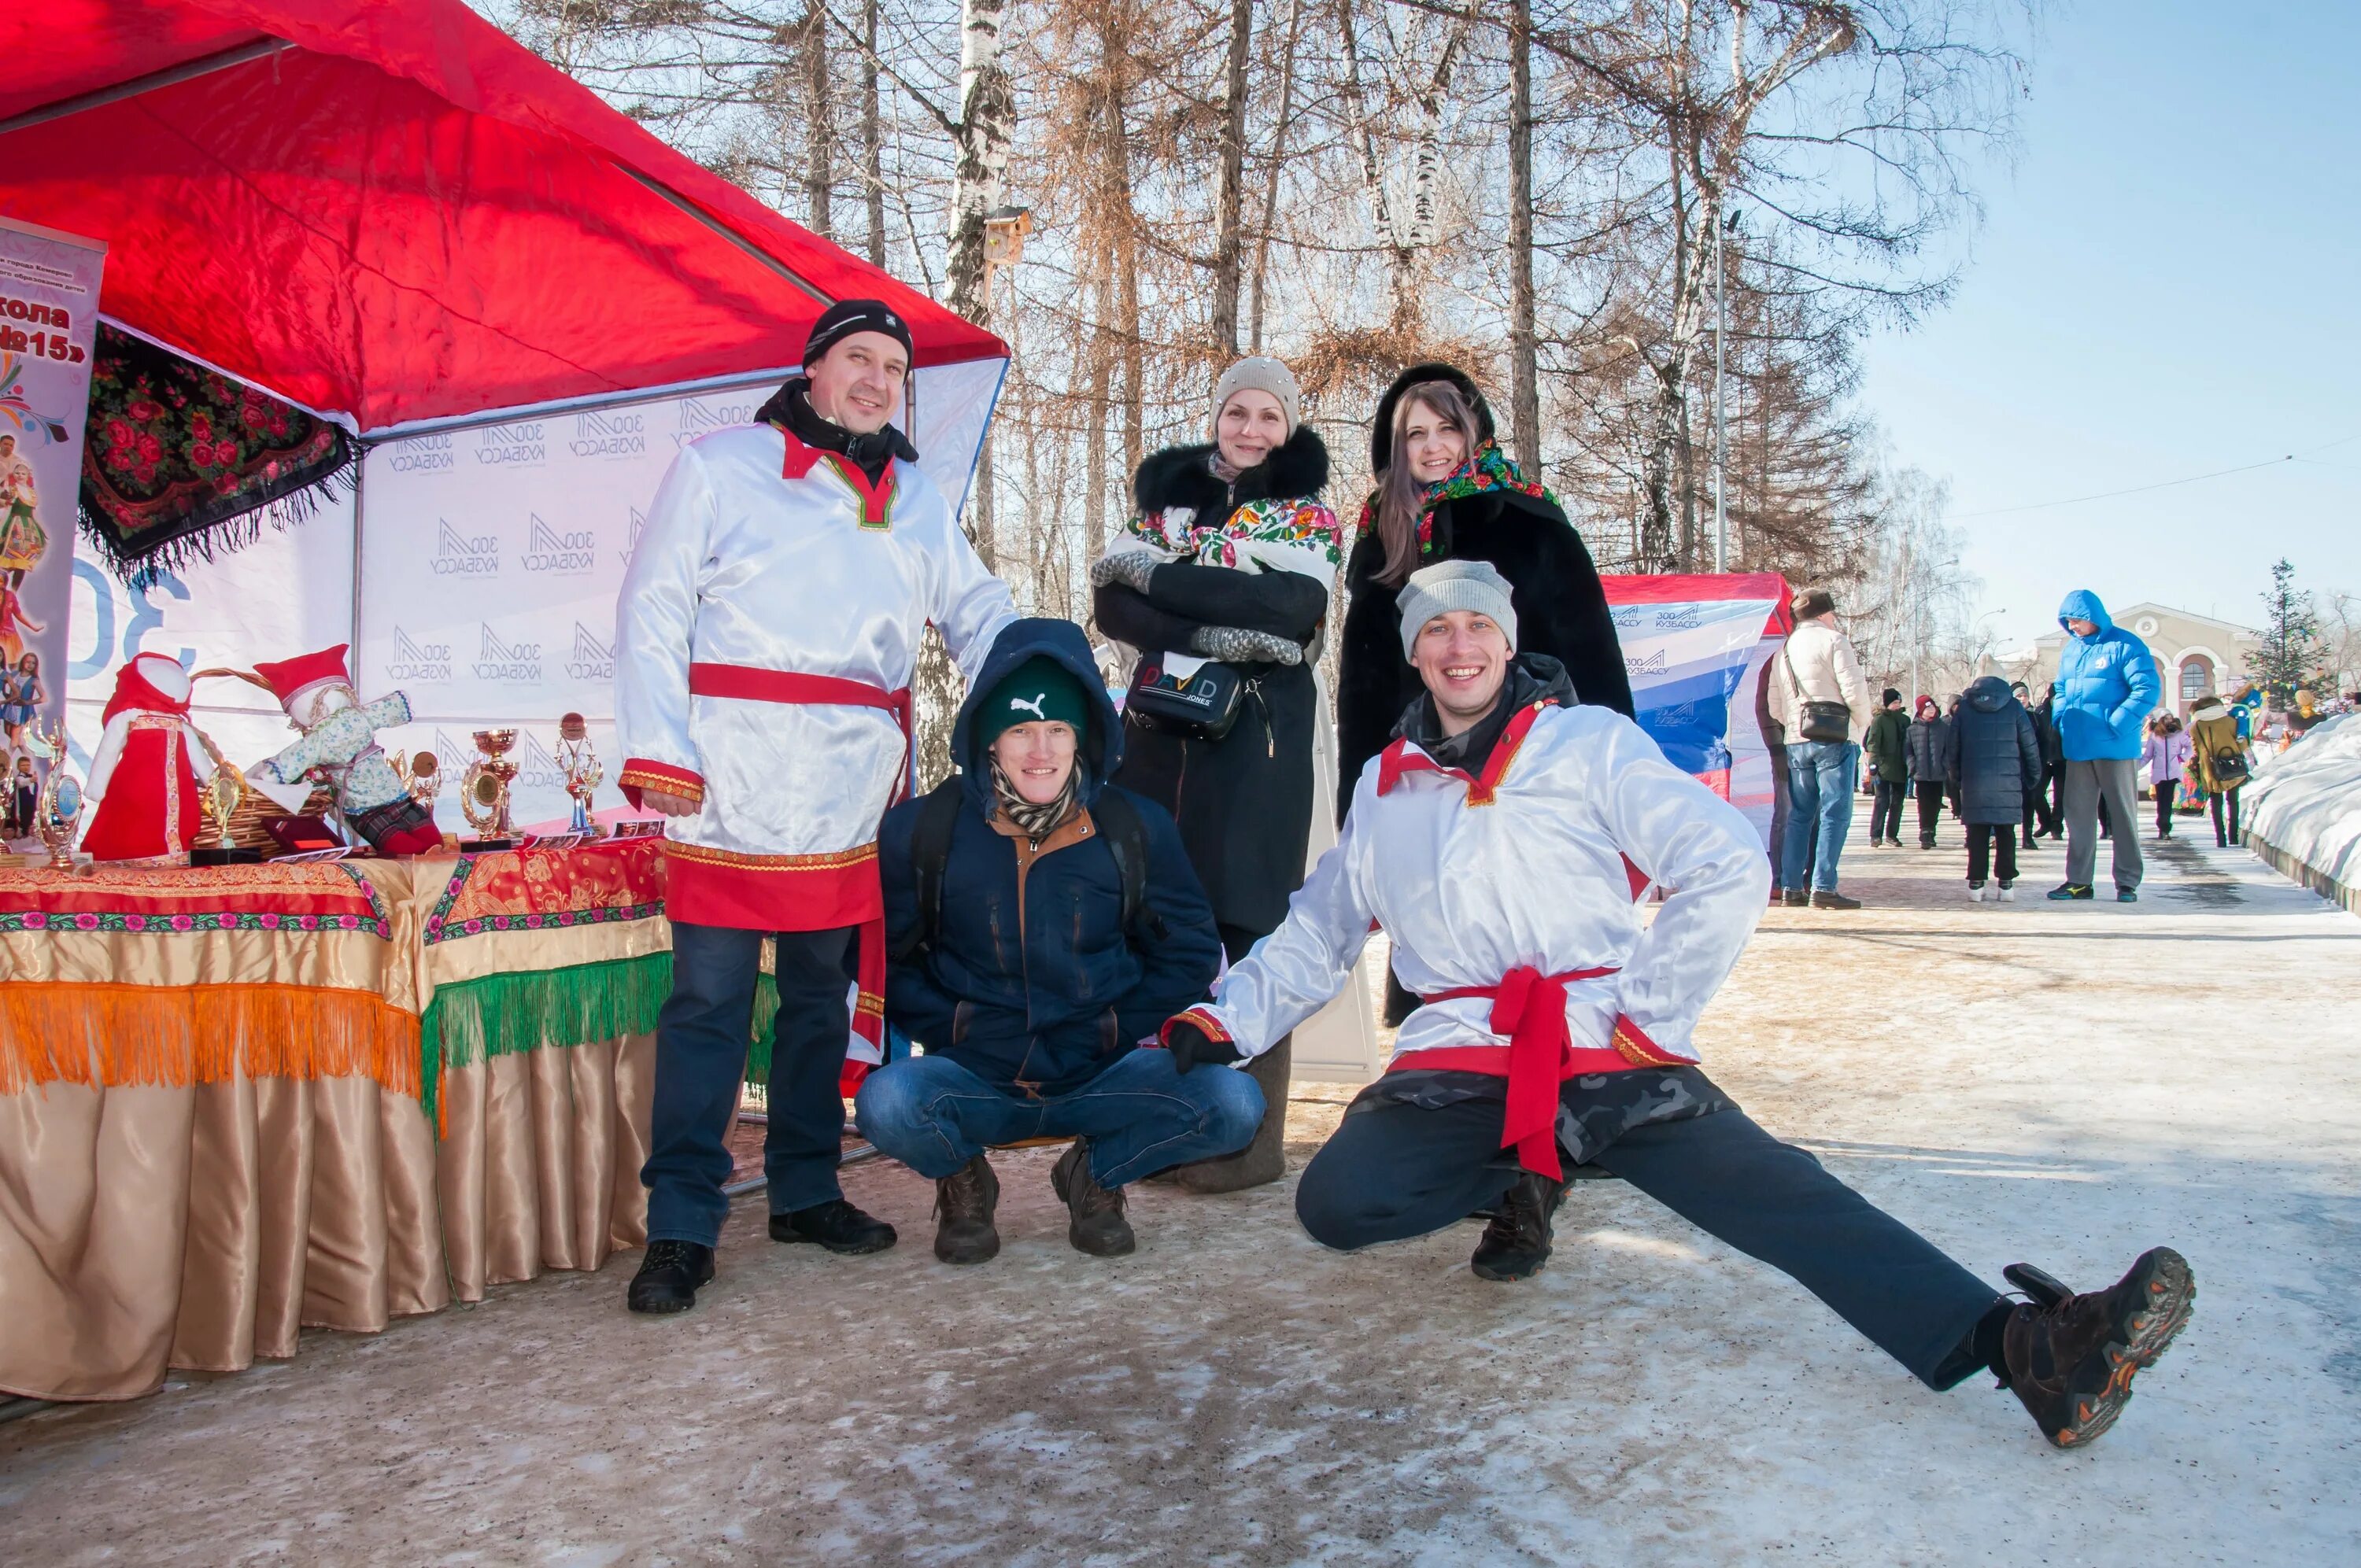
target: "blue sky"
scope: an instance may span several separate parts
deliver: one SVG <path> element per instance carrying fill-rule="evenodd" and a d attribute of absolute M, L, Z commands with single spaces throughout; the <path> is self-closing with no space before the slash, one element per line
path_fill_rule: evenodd
<path fill-rule="evenodd" d="M 1886 431 L 1894 459 L 1947 479 L 1965 566 L 1984 580 L 1982 607 L 2005 647 L 2050 629 L 2065 590 L 2088 587 L 2112 606 L 2147 599 L 2254 625 L 2271 562 L 2287 555 L 2305 587 L 2361 592 L 2361 5 L 2331 1 L 2260 6 L 2091 0 L 2048 16 L 2037 40 L 2016 166 L 1986 168 L 1977 184 L 1988 209 L 1953 304 L 1910 332 L 1885 334 L 1867 345 L 1863 401 Z M 2311 459 L 2109 500 L 1978 517 L 1965 515 L 2170 480 L 2319 449 Z"/>

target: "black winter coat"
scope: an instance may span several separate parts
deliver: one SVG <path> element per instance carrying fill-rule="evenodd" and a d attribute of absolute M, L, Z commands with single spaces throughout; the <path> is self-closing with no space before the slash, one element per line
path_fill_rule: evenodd
<path fill-rule="evenodd" d="M 1115 861 L 1091 822 L 1078 818 L 1049 837 L 1022 875 L 1016 840 L 994 828 L 989 762 L 972 729 L 972 706 L 1025 660 L 1044 653 L 1070 669 L 1096 703 L 1080 755 L 1078 798 L 1085 811 L 1101 799 L 1122 753 L 1122 733 L 1081 628 L 1064 620 L 1027 620 L 1003 630 L 954 727 L 953 755 L 962 768 L 962 799 L 943 867 L 938 938 L 931 948 L 889 964 L 885 1000 L 888 1019 L 932 1054 L 947 1056 L 998 1088 L 1027 1083 L 1048 1094 L 1077 1089 L 1157 1031 L 1169 1016 L 1204 997 L 1222 954 L 1211 912 L 1170 815 L 1154 803 L 1132 797 L 1148 845 L 1145 905 L 1164 921 L 1162 938 L 1136 945 L 1121 928 L 1122 886 Z M 911 843 L 925 802 L 911 800 L 887 813 L 880 839 L 889 951 L 899 951 L 920 923 Z"/>
<path fill-rule="evenodd" d="M 1493 565 L 1510 584 L 1520 652 L 1543 654 L 1564 666 L 1579 701 L 1636 715 L 1626 667 L 1598 573 L 1579 534 L 1560 509 L 1536 497 L 1495 493 L 1455 499 L 1438 508 L 1422 565 L 1450 559 L 1481 559 Z M 1337 698 L 1339 764 L 1337 813 L 1342 820 L 1363 767 L 1387 744 L 1406 707 L 1422 694 L 1422 685 L 1401 653 L 1397 587 L 1376 581 L 1384 563 L 1384 547 L 1372 529 L 1354 544 L 1345 567 L 1347 607 L 1343 625 Z M 1391 459 L 1391 430 L 1400 396 L 1411 384 L 1438 379 L 1451 381 L 1468 398 L 1477 416 L 1477 443 L 1494 437 L 1494 421 L 1488 404 L 1470 378 L 1451 366 L 1427 363 L 1404 371 L 1378 403 L 1371 435 L 1372 473 L 1383 473 Z"/>
<path fill-rule="evenodd" d="M 1312 666 L 1258 663 L 1236 665 L 1248 683 L 1247 701 L 1233 729 L 1219 742 L 1159 733 L 1126 717 L 1123 764 L 1113 781 L 1165 806 L 1173 816 L 1219 923 L 1259 937 L 1276 928 L 1302 878 L 1312 821 L 1313 728 L 1319 718 Z M 1157 567 L 1146 595 L 1116 583 L 1094 590 L 1093 615 L 1102 632 L 1144 652 L 1189 651 L 1191 636 L 1202 626 L 1235 626 L 1268 631 L 1310 646 L 1325 619 L 1331 587 L 1290 572 L 1258 572 L 1183 563 Z M 1135 499 L 1143 513 L 1180 505 L 1219 516 L 1251 499 L 1316 498 L 1328 477 L 1328 455 L 1308 425 L 1227 487 L 1210 470 L 1211 444 L 1171 447 L 1146 459 L 1135 478 Z"/>
<path fill-rule="evenodd" d="M 1956 740 L 1950 721 L 1940 717 L 1931 719 L 1913 719 L 1905 740 L 1910 771 L 1914 784 L 1943 784 L 1950 780 L 1955 754 Z"/>
<path fill-rule="evenodd" d="M 2032 718 L 2004 682 L 1995 675 L 1984 675 L 1969 685 L 1955 720 L 1953 764 L 1948 779 L 1957 787 L 1960 819 L 1969 824 L 2016 825 L 2025 817 L 2025 794 L 2036 787 L 2042 775 L 2042 759 Z"/>

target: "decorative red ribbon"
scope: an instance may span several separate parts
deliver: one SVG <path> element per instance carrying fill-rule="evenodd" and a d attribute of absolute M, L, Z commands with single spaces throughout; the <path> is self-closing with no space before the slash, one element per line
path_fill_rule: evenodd
<path fill-rule="evenodd" d="M 1571 1064 L 1571 1039 L 1565 1014 L 1567 985 L 1617 972 L 1613 968 L 1596 968 L 1544 976 L 1530 965 L 1510 970 L 1498 986 L 1460 988 L 1425 996 L 1426 1003 L 1462 999 L 1489 998 L 1493 1003 L 1488 1026 L 1493 1033 L 1509 1036 L 1506 1108 L 1500 1147 L 1515 1146 L 1521 1168 L 1562 1180 L 1555 1135 L 1559 1086 Z"/>
<path fill-rule="evenodd" d="M 888 806 L 901 801 L 908 794 L 914 742 L 911 691 L 906 687 L 893 691 L 853 679 L 715 663 L 693 662 L 688 670 L 691 695 L 785 705 L 868 707 L 892 714 L 906 741 L 905 762 Z M 885 928 L 882 917 L 861 925 L 856 979 L 863 999 L 882 999 L 885 977 Z M 853 1030 L 873 1044 L 883 1043 L 883 1014 L 856 1010 Z M 856 1063 L 847 1062 L 846 1081 L 855 1089 L 866 1069 L 855 1074 Z"/>

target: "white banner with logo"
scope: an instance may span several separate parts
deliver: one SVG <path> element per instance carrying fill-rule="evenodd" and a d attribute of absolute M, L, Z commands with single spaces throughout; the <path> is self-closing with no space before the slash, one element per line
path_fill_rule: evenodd
<path fill-rule="evenodd" d="M 29 720 L 55 718 L 64 710 L 70 604 L 74 576 L 73 544 L 104 249 L 104 244 L 0 217 L 0 717 L 12 748 Z"/>
<path fill-rule="evenodd" d="M 413 436 L 376 445 L 365 455 L 357 517 L 350 500 L 326 505 L 309 521 L 133 590 L 91 561 L 72 564 L 74 635 L 57 661 L 71 671 L 73 733 L 83 766 L 117 668 L 137 652 L 167 652 L 192 667 L 252 665 L 346 641 L 362 698 L 405 690 L 418 721 L 379 737 L 389 750 L 432 750 L 448 772 L 436 817 L 455 832 L 466 827 L 456 803 L 457 771 L 475 756 L 474 730 L 517 728 L 513 817 L 521 827 L 565 817 L 571 808 L 555 757 L 559 717 L 580 711 L 608 776 L 594 804 L 619 806 L 611 696 L 614 609 L 622 575 L 658 483 L 681 444 L 750 421 L 778 383 L 769 377 L 745 387 Z M 1004 366 L 998 359 L 919 370 L 912 400 L 923 468 L 948 495 L 962 495 Z M 267 693 L 226 679 L 199 685 L 196 720 L 241 767 L 273 753 L 294 737 Z"/>

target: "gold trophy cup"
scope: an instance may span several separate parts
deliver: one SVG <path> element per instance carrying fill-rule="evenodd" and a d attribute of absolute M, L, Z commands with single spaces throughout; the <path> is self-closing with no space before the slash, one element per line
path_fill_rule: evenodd
<path fill-rule="evenodd" d="M 519 770 L 516 764 L 506 760 L 506 753 L 513 748 L 519 732 L 513 728 L 473 731 L 472 739 L 483 755 L 467 766 L 461 780 L 461 805 L 467 822 L 480 836 L 462 846 L 472 850 L 500 850 L 514 847 L 514 830 L 511 814 L 511 785 Z"/>
<path fill-rule="evenodd" d="M 249 791 L 246 780 L 237 769 L 226 762 L 208 737 L 199 735 L 214 762 L 213 773 L 205 784 L 201 787 L 199 801 L 203 815 L 211 828 L 213 843 L 192 848 L 191 865 L 215 866 L 259 862 L 262 858 L 258 851 L 235 844 L 231 827 Z"/>
<path fill-rule="evenodd" d="M 603 778 L 603 768 L 588 742 L 587 725 L 582 714 L 570 712 L 560 718 L 557 762 L 566 782 L 566 788 L 574 804 L 569 830 L 596 838 L 602 832 L 589 816 L 590 803 L 597 786 Z"/>
<path fill-rule="evenodd" d="M 45 754 L 49 762 L 36 808 L 36 833 L 49 852 L 49 867 L 59 870 L 71 869 L 76 824 L 83 805 L 80 784 L 66 769 L 67 738 L 62 719 L 43 724 L 37 720 L 29 729 L 31 749 Z"/>

